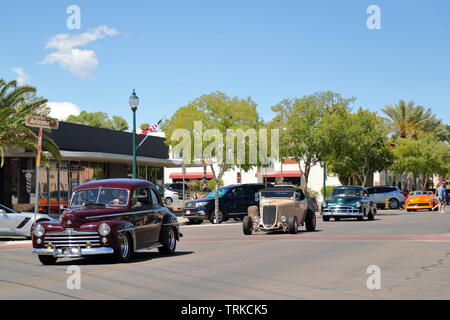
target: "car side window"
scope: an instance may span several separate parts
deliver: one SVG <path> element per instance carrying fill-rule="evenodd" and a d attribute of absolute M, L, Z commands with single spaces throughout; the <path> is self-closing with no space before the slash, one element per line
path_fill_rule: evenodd
<path fill-rule="evenodd" d="M 376 189 L 374 188 L 368 188 L 367 191 L 368 189 L 368 193 L 369 195 L 374 194 L 376 193 Z"/>
<path fill-rule="evenodd" d="M 150 190 L 151 189 L 143 187 L 145 188 L 138 188 L 134 190 L 132 202 L 133 202 L 133 208 L 147 209 L 151 207 L 152 203 L 150 194 Z"/>
<path fill-rule="evenodd" d="M 159 198 L 156 192 L 152 189 L 151 190 L 151 201 L 152 205 L 159 205 L 160 203 Z"/>
<path fill-rule="evenodd" d="M 244 187 L 238 187 L 236 188 L 231 191 L 234 197 L 244 196 L 243 195 L 245 194 L 243 188 Z"/>

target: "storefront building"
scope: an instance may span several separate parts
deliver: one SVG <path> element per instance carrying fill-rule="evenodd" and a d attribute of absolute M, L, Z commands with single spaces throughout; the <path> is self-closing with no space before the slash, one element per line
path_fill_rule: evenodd
<path fill-rule="evenodd" d="M 39 207 L 42 212 L 60 212 L 62 206 L 66 207 L 74 188 L 81 184 L 93 180 L 113 178 L 131 178 L 132 164 L 132 133 L 124 132 L 69 123 L 60 122 L 59 129 L 47 134 L 59 147 L 62 159 L 59 163 L 48 154 L 50 161 L 48 165 L 41 167 L 39 181 Z M 35 187 L 35 153 L 16 148 L 12 148 L 7 151 L 4 165 L 0 170 L 0 203 L 20 211 L 32 211 L 36 200 Z M 164 182 L 164 167 L 179 167 L 182 162 L 169 159 L 168 148 L 162 137 L 149 136 L 139 149 L 137 155 L 138 177 L 162 186 Z M 143 140 L 144 136 L 138 136 L 137 145 Z"/>

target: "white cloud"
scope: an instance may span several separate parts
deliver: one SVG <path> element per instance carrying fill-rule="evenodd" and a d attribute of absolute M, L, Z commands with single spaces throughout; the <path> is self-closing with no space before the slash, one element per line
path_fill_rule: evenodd
<path fill-rule="evenodd" d="M 31 78 L 31 76 L 25 73 L 22 67 L 16 67 L 12 69 L 16 74 L 17 72 L 17 76 L 16 80 L 19 86 L 22 86 L 28 83 L 28 82 Z"/>
<path fill-rule="evenodd" d="M 186 83 L 190 81 L 190 79 L 186 77 L 184 77 L 180 79 L 181 84 L 182 83 Z"/>
<path fill-rule="evenodd" d="M 98 64 L 98 60 L 96 56 L 96 52 L 92 50 L 83 50 L 76 47 L 83 46 L 100 39 L 118 34 L 117 30 L 104 26 L 99 26 L 84 33 L 76 35 L 64 34 L 59 34 L 52 37 L 46 44 L 46 49 L 53 49 L 57 51 L 47 55 L 42 63 L 45 64 L 57 63 L 64 69 L 68 70 L 76 76 L 83 79 L 88 79 L 92 78 L 92 73 L 96 68 Z"/>
<path fill-rule="evenodd" d="M 55 118 L 56 118 L 62 121 L 67 119 L 70 115 L 79 115 L 81 111 L 78 106 L 70 102 L 48 102 L 47 104 L 50 108 L 50 112 L 49 116 Z"/>

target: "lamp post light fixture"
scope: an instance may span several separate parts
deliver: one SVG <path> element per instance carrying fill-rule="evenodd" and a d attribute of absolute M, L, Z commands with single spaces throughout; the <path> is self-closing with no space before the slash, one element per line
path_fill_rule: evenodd
<path fill-rule="evenodd" d="M 133 179 L 136 179 L 137 163 L 137 158 L 136 137 L 136 111 L 139 104 L 139 99 L 135 92 L 133 88 L 133 92 L 129 99 L 129 104 L 133 113 L 133 128 L 132 139 L 133 155 L 132 176 Z"/>

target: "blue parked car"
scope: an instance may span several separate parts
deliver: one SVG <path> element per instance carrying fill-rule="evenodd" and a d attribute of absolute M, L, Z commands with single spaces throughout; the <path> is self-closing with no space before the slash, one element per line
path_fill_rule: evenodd
<path fill-rule="evenodd" d="M 219 223 L 226 221 L 230 218 L 237 220 L 242 220 L 247 214 L 248 207 L 258 205 L 259 202 L 257 196 L 259 190 L 266 188 L 266 184 L 243 184 L 239 185 L 232 185 L 219 188 Z M 186 202 L 183 212 L 183 217 L 188 219 L 191 224 L 200 224 L 207 219 L 212 223 L 214 222 L 215 218 L 214 212 L 215 204 L 215 195 L 216 191 L 212 191 L 208 195 L 201 199 Z"/>

